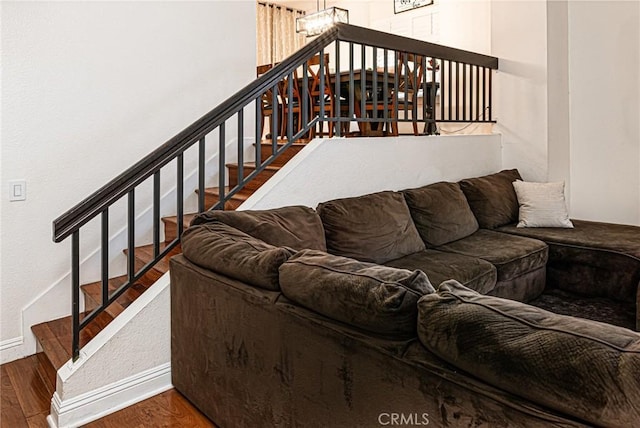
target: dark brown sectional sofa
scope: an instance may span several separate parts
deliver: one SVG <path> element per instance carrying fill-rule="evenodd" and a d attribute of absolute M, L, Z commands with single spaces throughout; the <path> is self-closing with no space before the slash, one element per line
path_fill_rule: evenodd
<path fill-rule="evenodd" d="M 640 330 L 640 228 L 574 220 L 575 229 L 517 229 L 518 203 L 511 183 L 520 177 L 515 169 L 491 175 L 397 192 L 383 192 L 321 203 L 316 209 L 298 206 L 263 211 L 207 212 L 197 216 L 182 237 L 183 254 L 171 260 L 172 377 L 174 386 L 220 427 L 283 426 L 287 427 L 458 426 L 515 427 L 520 426 L 640 426 L 640 334 L 632 329 Z"/>

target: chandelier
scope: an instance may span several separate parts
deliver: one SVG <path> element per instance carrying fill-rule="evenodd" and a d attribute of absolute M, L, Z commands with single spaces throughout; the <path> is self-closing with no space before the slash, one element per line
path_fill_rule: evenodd
<path fill-rule="evenodd" d="M 300 17 L 296 19 L 296 32 L 304 34 L 308 37 L 319 35 L 337 23 L 349 23 L 349 12 L 348 10 L 335 7 L 326 8 L 326 0 L 324 0 L 324 9 L 319 11 L 319 0 L 317 0 L 317 12 Z"/>

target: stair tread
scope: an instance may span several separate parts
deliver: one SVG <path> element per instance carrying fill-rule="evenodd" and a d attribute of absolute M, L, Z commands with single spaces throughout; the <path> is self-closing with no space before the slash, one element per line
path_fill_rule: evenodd
<path fill-rule="evenodd" d="M 150 287 L 161 274 L 148 273 L 133 284 L 115 301 L 107 307 L 107 311 L 114 317 L 118 315 L 145 291 Z M 102 282 L 95 282 L 80 286 L 85 296 L 85 307 L 89 307 L 87 298 L 93 303 L 93 307 L 98 306 L 102 301 Z M 108 286 L 109 292 L 112 293 L 127 281 L 128 277 L 125 275 L 109 279 Z"/>
<path fill-rule="evenodd" d="M 256 163 L 254 162 L 247 162 L 243 163 L 244 168 L 249 169 L 255 169 L 256 167 Z M 265 167 L 265 170 L 276 171 L 280 170 L 282 166 L 279 166 L 269 165 Z M 237 163 L 229 163 L 225 165 L 229 168 L 236 168 L 240 165 Z"/>
<path fill-rule="evenodd" d="M 169 261 L 171 257 L 181 253 L 181 246 L 177 245 L 151 269 L 151 271 L 155 270 L 157 277 L 153 281 L 153 282 L 169 270 Z M 137 260 L 142 262 L 145 264 L 153 260 L 154 256 L 154 250 L 153 245 L 147 245 L 136 247 L 134 254 Z M 165 244 L 163 242 L 160 247 L 161 251 L 165 248 Z M 125 254 L 128 252 L 125 249 Z M 148 272 L 152 275 L 154 273 Z"/>
<path fill-rule="evenodd" d="M 292 146 L 303 147 L 307 145 L 309 141 L 305 141 L 301 142 L 298 140 L 290 145 L 290 147 Z M 271 146 L 273 143 L 269 140 L 262 140 L 260 144 L 263 146 Z M 287 144 L 286 140 L 284 141 L 280 140 L 276 143 L 279 147 L 283 146 Z"/>
<path fill-rule="evenodd" d="M 47 357 L 56 371 L 66 363 L 72 356 L 71 350 L 72 338 L 72 320 L 71 316 L 65 317 L 32 326 L 32 330 Z M 111 315 L 106 312 L 102 312 L 80 332 L 80 346 L 82 347 L 92 339 L 107 325 L 114 319 Z"/>
<path fill-rule="evenodd" d="M 198 214 L 194 213 L 190 213 L 188 214 L 184 214 L 183 217 L 183 223 L 187 225 L 191 222 L 191 220 Z M 177 216 L 166 216 L 161 218 L 163 222 L 168 223 L 177 224 Z"/>
<path fill-rule="evenodd" d="M 233 195 L 231 198 L 235 199 L 244 200 L 248 199 L 254 192 L 254 190 L 248 189 L 243 188 Z M 219 194 L 219 187 L 214 187 L 210 188 L 206 188 L 205 193 L 209 195 L 213 195 L 218 196 Z M 225 189 L 225 194 L 228 194 L 232 188 L 227 186 Z"/>
<path fill-rule="evenodd" d="M 305 144 L 311 141 L 311 139 L 307 138 L 299 138 L 292 144 Z M 278 144 L 284 144 L 288 143 L 289 140 L 286 138 L 278 138 L 277 140 Z M 260 143 L 270 143 L 272 142 L 272 138 L 263 138 Z"/>

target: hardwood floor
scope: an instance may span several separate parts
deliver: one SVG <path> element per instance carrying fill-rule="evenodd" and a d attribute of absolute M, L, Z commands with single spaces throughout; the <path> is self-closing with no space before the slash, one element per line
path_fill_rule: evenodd
<path fill-rule="evenodd" d="M 37 372 L 38 358 L 34 355 L 9 363 L 0 366 L 0 381 L 1 385 L 0 396 L 0 428 L 42 428 L 49 427 L 45 419 L 49 413 L 51 397 L 44 382 Z M 215 428 L 215 425 L 194 407 L 176 390 L 172 389 L 86 425 L 89 428 L 115 428 L 180 427 Z"/>

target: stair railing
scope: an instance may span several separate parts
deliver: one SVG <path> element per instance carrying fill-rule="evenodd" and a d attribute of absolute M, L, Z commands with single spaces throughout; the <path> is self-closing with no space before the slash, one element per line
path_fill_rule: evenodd
<path fill-rule="evenodd" d="M 492 122 L 492 71 L 498 68 L 497 58 L 349 25 L 337 24 L 218 106 L 58 218 L 53 223 L 53 241 L 60 242 L 71 236 L 72 325 L 72 357 L 74 361 L 79 357 L 81 331 L 179 244 L 185 218 L 184 159 L 185 151 L 197 144 L 198 156 L 197 210 L 224 209 L 226 203 L 267 167 L 283 152 L 300 138 L 315 134 L 316 126 L 323 123 L 334 127 L 336 136 L 343 136 L 353 122 L 359 125 L 358 135 L 385 126 L 395 135 L 399 121 L 425 124 L 425 133 L 437 132 L 436 122 Z M 80 314 L 80 231 L 88 222 L 100 216 L 101 264 L 101 303 L 89 313 Z M 109 267 L 110 209 L 121 200 L 126 201 L 127 234 L 127 281 L 114 290 L 109 289 Z M 136 266 L 136 193 L 147 180 L 152 181 L 152 234 L 153 260 L 143 266 Z M 175 161 L 177 237 L 169 242 L 161 242 L 161 174 L 171 172 L 169 164 Z M 320 93 L 330 84 L 334 92 L 334 115 L 328 115 L 325 106 L 333 100 L 320 96 L 317 110 L 309 94 L 307 62 L 315 56 L 324 57 L 325 51 L 332 55 L 331 73 L 326 73 L 324 62 L 320 64 Z M 206 166 L 206 149 L 213 131 L 217 131 L 218 169 L 218 200 L 213 206 L 205 206 Z M 263 160 L 261 142 L 263 138 L 262 119 L 263 95 L 271 93 L 272 122 L 276 124 L 286 121 L 284 135 L 279 135 L 281 126 L 273 126 L 269 137 L 271 154 Z M 245 111 L 255 112 L 255 169 L 248 174 L 243 167 L 245 150 Z M 234 134 L 237 141 L 237 184 L 227 190 L 228 177 L 226 173 L 228 134 Z M 294 81 L 302 86 L 302 120 L 294 121 L 293 109 L 276 108 L 292 97 Z M 227 125 L 233 120 L 238 127 L 228 133 Z M 402 74 L 398 71 L 404 68 L 415 71 Z"/>

